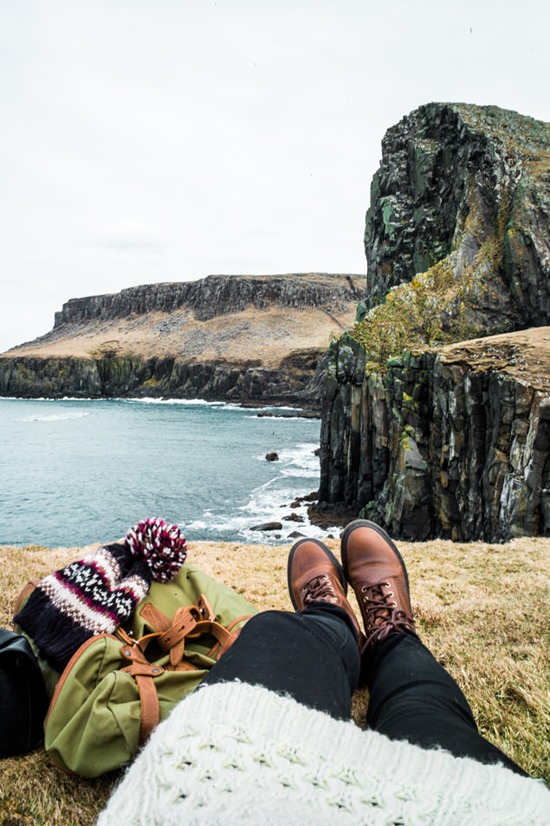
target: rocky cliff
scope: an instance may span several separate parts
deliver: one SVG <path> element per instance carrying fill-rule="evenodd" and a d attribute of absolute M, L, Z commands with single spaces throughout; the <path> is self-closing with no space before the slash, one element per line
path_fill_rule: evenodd
<path fill-rule="evenodd" d="M 550 324 L 550 126 L 494 107 L 429 104 L 405 118 L 384 137 L 382 163 L 373 181 L 364 237 L 368 268 L 366 297 L 361 305 L 362 320 L 330 348 L 322 417 L 320 512 L 337 507 L 373 518 L 398 536 L 414 539 L 442 536 L 458 539 L 503 540 L 517 534 L 550 534 L 550 368 L 548 327 L 452 345 L 447 342 Z"/>
<path fill-rule="evenodd" d="M 56 315 L 54 329 L 37 340 L 14 348 L 0 357 L 0 395 L 57 397 L 161 396 L 257 403 L 291 404 L 319 407 L 319 391 L 313 380 L 317 366 L 332 337 L 353 324 L 357 302 L 364 290 L 364 278 L 348 275 L 300 274 L 276 276 L 211 276 L 195 282 L 162 283 L 131 288 L 116 294 L 70 299 Z"/>
<path fill-rule="evenodd" d="M 438 352 L 406 353 L 389 361 L 386 375 L 365 374 L 365 352 L 352 338 L 344 337 L 331 349 L 321 435 L 322 472 L 320 501 L 337 504 L 382 524 L 395 536 L 419 541 L 436 535 L 457 540 L 503 541 L 518 535 L 550 535 L 550 327 L 449 345 Z"/>
<path fill-rule="evenodd" d="M 499 332 L 550 323 L 550 239 L 547 226 L 550 209 L 550 125 L 495 107 L 431 104 L 421 107 L 388 131 L 382 142 L 382 161 L 372 183 L 370 206 L 366 216 L 365 247 L 368 266 L 367 304 L 370 308 L 385 301 L 389 290 L 424 273 L 435 282 L 445 279 L 444 325 L 448 327 L 460 316 L 480 333 Z"/>
<path fill-rule="evenodd" d="M 211 275 L 197 281 L 153 284 L 125 289 L 119 293 L 72 299 L 65 303 L 61 311 L 55 314 L 54 333 L 72 325 L 97 319 L 105 321 L 158 312 L 170 314 L 184 306 L 193 311 L 194 318 L 199 321 L 206 321 L 216 317 L 238 313 L 251 307 L 261 311 L 274 306 L 304 310 L 327 307 L 338 312 L 348 309 L 350 301 L 358 300 L 362 293 L 362 286 L 357 281 L 358 275 L 294 274 L 267 276 L 235 276 Z"/>

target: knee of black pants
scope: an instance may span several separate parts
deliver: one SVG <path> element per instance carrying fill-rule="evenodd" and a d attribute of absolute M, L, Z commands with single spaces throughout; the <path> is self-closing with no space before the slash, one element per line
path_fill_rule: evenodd
<path fill-rule="evenodd" d="M 379 718 L 390 713 L 392 708 L 416 706 L 419 712 L 428 713 L 428 708 L 433 713 L 443 714 L 447 713 L 461 718 L 462 722 L 477 730 L 476 724 L 468 702 L 456 682 L 416 636 L 404 633 L 390 637 L 378 645 L 372 654 L 366 670 L 368 684 L 370 691 L 368 722 L 370 726 L 377 727 Z"/>
<path fill-rule="evenodd" d="M 321 616 L 277 611 L 267 611 L 255 616 L 246 624 L 235 643 L 212 669 L 203 682 L 207 684 L 237 680 L 263 686 L 276 692 L 290 695 L 303 704 L 326 712 L 337 718 L 349 719 L 351 708 L 351 696 L 357 684 L 359 673 L 359 655 L 352 631 L 342 619 L 327 612 Z"/>

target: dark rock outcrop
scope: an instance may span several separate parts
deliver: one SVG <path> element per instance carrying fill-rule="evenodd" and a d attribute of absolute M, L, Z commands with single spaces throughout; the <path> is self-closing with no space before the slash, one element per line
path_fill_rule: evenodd
<path fill-rule="evenodd" d="M 282 523 L 277 521 L 271 521 L 273 522 L 268 522 L 257 525 L 250 528 L 251 531 L 262 532 L 277 531 L 282 530 Z"/>
<path fill-rule="evenodd" d="M 473 323 L 477 323 L 479 335 L 550 323 L 550 240 L 548 229 L 550 214 L 550 125 L 497 107 L 482 107 L 459 104 L 428 104 L 415 111 L 386 132 L 382 145 L 382 161 L 371 185 L 371 203 L 366 217 L 365 248 L 368 265 L 366 304 L 371 307 L 384 301 L 390 289 L 437 265 L 447 270 L 453 280 L 464 285 L 459 298 Z"/>
<path fill-rule="evenodd" d="M 137 356 L 112 356 L 93 358 L 43 358 L 24 356 L 0 359 L 0 396 L 61 398 L 67 396 L 84 398 L 143 397 L 168 398 L 200 398 L 213 401 L 232 401 L 237 403 L 302 405 L 318 407 L 318 399 L 307 390 L 321 352 L 307 351 L 303 354 L 293 354 L 291 367 L 287 368 L 284 363 L 277 369 L 267 369 L 254 362 L 198 361 L 188 362 L 180 357 L 141 358 Z"/>
<path fill-rule="evenodd" d="M 365 356 L 357 342 L 344 338 L 332 351 L 322 422 L 320 502 L 333 503 L 381 523 L 395 536 L 420 541 L 438 536 L 464 541 L 474 540 L 503 541 L 517 535 L 550 535 L 550 327 L 537 330 L 532 344 L 530 333 L 518 333 L 449 346 L 436 353 L 406 354 L 389 362 L 386 375 L 364 375 Z"/>
<path fill-rule="evenodd" d="M 385 134 L 381 166 L 373 180 L 365 234 L 368 275 L 361 324 L 332 345 L 326 357 L 321 442 L 321 481 L 318 512 L 362 513 L 386 526 L 394 536 L 423 540 L 437 535 L 459 540 L 503 540 L 518 534 L 550 534 L 550 360 L 546 336 L 531 332 L 521 344 L 510 331 L 511 340 L 489 339 L 455 350 L 439 343 L 550 324 L 550 125 L 496 108 L 432 103 L 413 112 Z M 539 360 L 525 357 L 524 349 L 541 351 Z"/>

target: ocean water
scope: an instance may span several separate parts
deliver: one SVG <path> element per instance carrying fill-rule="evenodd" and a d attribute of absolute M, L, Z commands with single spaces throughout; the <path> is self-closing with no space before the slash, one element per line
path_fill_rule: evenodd
<path fill-rule="evenodd" d="M 57 546 L 80 546 L 94 542 L 110 542 L 124 535 L 130 526 L 146 516 L 158 516 L 181 526 L 187 539 L 260 542 L 285 542 L 291 532 L 298 530 L 309 536 L 321 536 L 323 532 L 308 523 L 305 505 L 297 509 L 289 506 L 297 498 L 319 488 L 319 462 L 314 452 L 318 446 L 320 421 L 306 418 L 258 417 L 258 411 L 221 403 L 147 400 L 38 400 L 0 399 L 0 543 Z M 253 526 L 294 514 L 303 516 L 306 522 L 282 521 L 283 529 L 274 533 L 251 531 Z M 266 453 L 277 451 L 280 461 L 266 462 Z"/>

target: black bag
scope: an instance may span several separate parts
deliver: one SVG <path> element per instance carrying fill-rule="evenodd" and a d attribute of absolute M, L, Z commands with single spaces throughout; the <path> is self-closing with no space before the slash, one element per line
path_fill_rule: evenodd
<path fill-rule="evenodd" d="M 26 753 L 40 746 L 44 737 L 43 723 L 47 712 L 49 701 L 41 671 L 30 645 L 24 636 L 8 630 L 0 628 L 0 758 Z"/>

